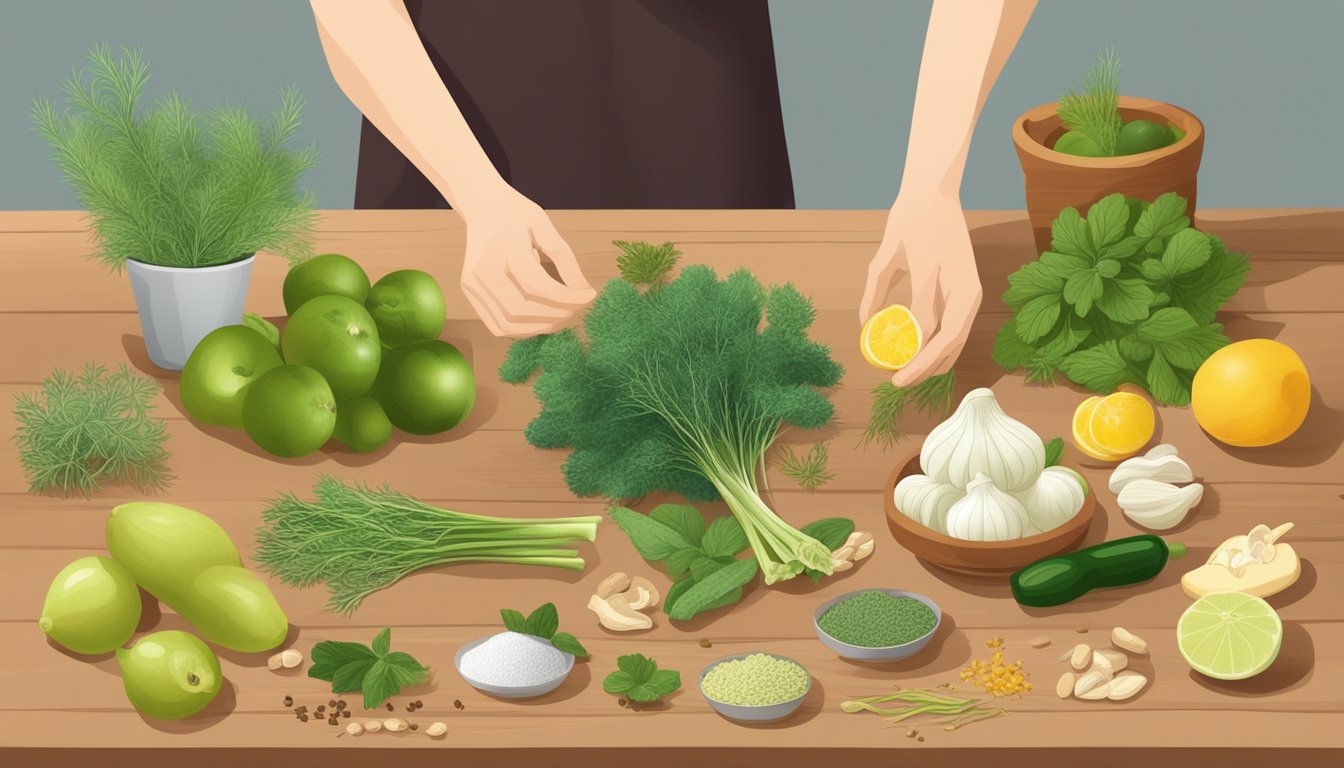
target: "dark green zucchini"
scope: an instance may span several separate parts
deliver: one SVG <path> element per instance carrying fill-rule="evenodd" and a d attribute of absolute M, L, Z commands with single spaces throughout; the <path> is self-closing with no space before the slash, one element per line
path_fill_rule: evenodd
<path fill-rule="evenodd" d="M 1046 607 L 1061 605 L 1073 601 L 1093 589 L 1131 585 L 1151 579 L 1160 573 L 1169 559 L 1182 557 L 1185 553 L 1184 545 L 1177 543 L 1168 544 L 1157 536 L 1145 534 L 1106 542 L 1065 555 L 1047 558 L 1030 564 L 1011 576 L 1011 589 L 1016 601 L 1025 606 Z"/>

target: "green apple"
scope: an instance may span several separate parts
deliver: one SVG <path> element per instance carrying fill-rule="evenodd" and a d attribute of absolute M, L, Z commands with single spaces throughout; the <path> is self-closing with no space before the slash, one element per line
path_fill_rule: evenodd
<path fill-rule="evenodd" d="M 1054 151 L 1076 156 L 1089 157 L 1102 157 L 1102 149 L 1089 137 L 1080 131 L 1075 130 L 1066 132 L 1057 139 L 1053 147 Z"/>
<path fill-rule="evenodd" d="M 374 382 L 381 360 L 381 349 L 378 330 L 373 320 L 362 305 L 346 297 L 327 295 L 309 300 L 290 317 L 282 335 L 281 345 L 286 363 L 310 366 L 321 374 L 337 397 L 344 399 L 365 394 Z"/>
<path fill-rule="evenodd" d="M 1116 156 L 1144 153 L 1167 146 L 1175 140 L 1171 131 L 1167 126 L 1146 120 L 1133 120 L 1123 124 L 1116 141 Z"/>
<path fill-rule="evenodd" d="M 336 417 L 335 398 L 325 379 L 315 369 L 300 365 L 286 365 L 270 370 L 252 385 L 244 404 L 242 421 L 245 431 L 258 446 L 272 455 L 284 457 L 300 457 L 316 451 L 331 437 Z"/>
<path fill-rule="evenodd" d="M 182 371 L 179 389 L 184 410 L 194 421 L 237 429 L 242 427 L 242 412 L 247 388 L 265 372 L 284 364 L 276 347 L 256 330 L 241 324 L 217 328 L 205 336 L 193 350 Z"/>
<path fill-rule="evenodd" d="M 435 340 L 387 352 L 374 387 L 374 393 L 393 425 L 406 432 L 422 435 L 436 434 L 450 429 L 463 421 L 471 411 L 475 397 L 475 385 L 472 368 L 457 348 L 446 342 Z"/>
<path fill-rule="evenodd" d="M 358 263 L 340 254 L 329 253 L 317 256 L 292 267 L 286 275 L 282 290 L 284 306 L 287 314 L 291 315 L 310 299 L 324 295 L 339 295 L 363 303 L 370 289 L 370 280 Z"/>
<path fill-rule="evenodd" d="M 136 583 L 126 569 L 109 557 L 91 556 L 78 559 L 66 566 L 54 579 L 49 589 L 38 624 L 51 639 L 73 652 L 84 654 L 110 653 L 126 643 L 132 636 L 141 616 L 141 598 Z"/>
<path fill-rule="evenodd" d="M 373 285 L 365 301 L 365 305 L 378 327 L 382 341 L 388 348 L 402 348 L 416 343 L 438 339 L 446 320 L 446 303 L 437 281 L 428 273 L 418 270 L 399 270 L 387 274 Z"/>
<path fill-rule="evenodd" d="M 382 447 L 390 438 L 393 427 L 381 405 L 374 397 L 365 396 L 338 403 L 336 421 L 333 437 L 353 452 L 364 453 L 375 451 Z"/>
<path fill-rule="evenodd" d="M 186 718 L 204 709 L 219 693 L 222 682 L 221 666 L 214 652 L 196 636 L 182 631 L 170 630 L 145 635 L 131 648 L 117 650 L 116 654 L 127 698 L 142 715 L 158 719 L 175 720 Z"/>

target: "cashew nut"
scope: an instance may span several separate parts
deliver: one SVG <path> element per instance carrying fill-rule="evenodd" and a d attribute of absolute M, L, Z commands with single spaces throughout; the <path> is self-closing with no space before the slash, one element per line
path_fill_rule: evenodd
<path fill-rule="evenodd" d="M 630 589 L 631 585 L 631 579 L 625 572 L 617 572 L 610 575 L 599 583 L 596 593 L 599 598 L 605 599 L 615 594 L 622 593 Z"/>
<path fill-rule="evenodd" d="M 855 562 L 860 561 L 871 555 L 874 549 L 874 538 L 872 533 L 861 531 L 854 531 L 847 539 L 844 546 L 852 547 L 854 551 L 852 559 Z"/>
<path fill-rule="evenodd" d="M 1111 641 L 1113 645 L 1125 651 L 1139 655 L 1146 655 L 1148 652 L 1148 645 L 1143 639 L 1131 633 L 1123 627 L 1116 627 L 1112 630 L 1111 637 Z"/>
<path fill-rule="evenodd" d="M 651 628 L 653 623 L 651 618 L 631 608 L 624 595 L 617 594 L 604 599 L 596 595 L 591 596 L 587 607 L 596 614 L 602 626 L 613 631 L 631 631 Z"/>
<path fill-rule="evenodd" d="M 442 722 L 438 722 L 436 721 L 427 728 L 425 732 L 427 735 L 433 738 L 439 738 L 443 736 L 447 733 L 447 726 Z"/>
<path fill-rule="evenodd" d="M 629 588 L 622 593 L 631 608 L 635 610 L 649 610 L 656 607 L 660 599 L 660 595 L 652 583 L 644 577 L 636 576 L 631 579 Z"/>

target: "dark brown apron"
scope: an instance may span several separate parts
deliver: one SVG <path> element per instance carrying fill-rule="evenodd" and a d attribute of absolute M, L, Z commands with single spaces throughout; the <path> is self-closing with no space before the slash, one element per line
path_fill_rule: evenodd
<path fill-rule="evenodd" d="M 495 167 L 512 187 L 545 208 L 793 208 L 794 198 L 782 120 L 767 0 L 407 0 L 407 8 L 433 64 Z M 442 195 L 366 119 L 361 130 L 355 208 L 446 208 Z"/>

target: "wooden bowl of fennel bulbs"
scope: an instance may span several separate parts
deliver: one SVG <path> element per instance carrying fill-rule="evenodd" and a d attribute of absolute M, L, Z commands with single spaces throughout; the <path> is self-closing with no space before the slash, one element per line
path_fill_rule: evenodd
<path fill-rule="evenodd" d="M 950 571 L 973 576 L 1004 576 L 1043 558 L 1074 549 L 1083 541 L 1095 515 L 1095 495 L 1075 467 L 1059 464 L 1062 441 L 1050 450 L 1030 428 L 1005 414 L 988 388 L 979 388 L 968 393 L 954 413 L 931 431 L 919 454 L 896 466 L 885 485 L 885 504 L 890 530 L 897 541 L 919 558 Z"/>

